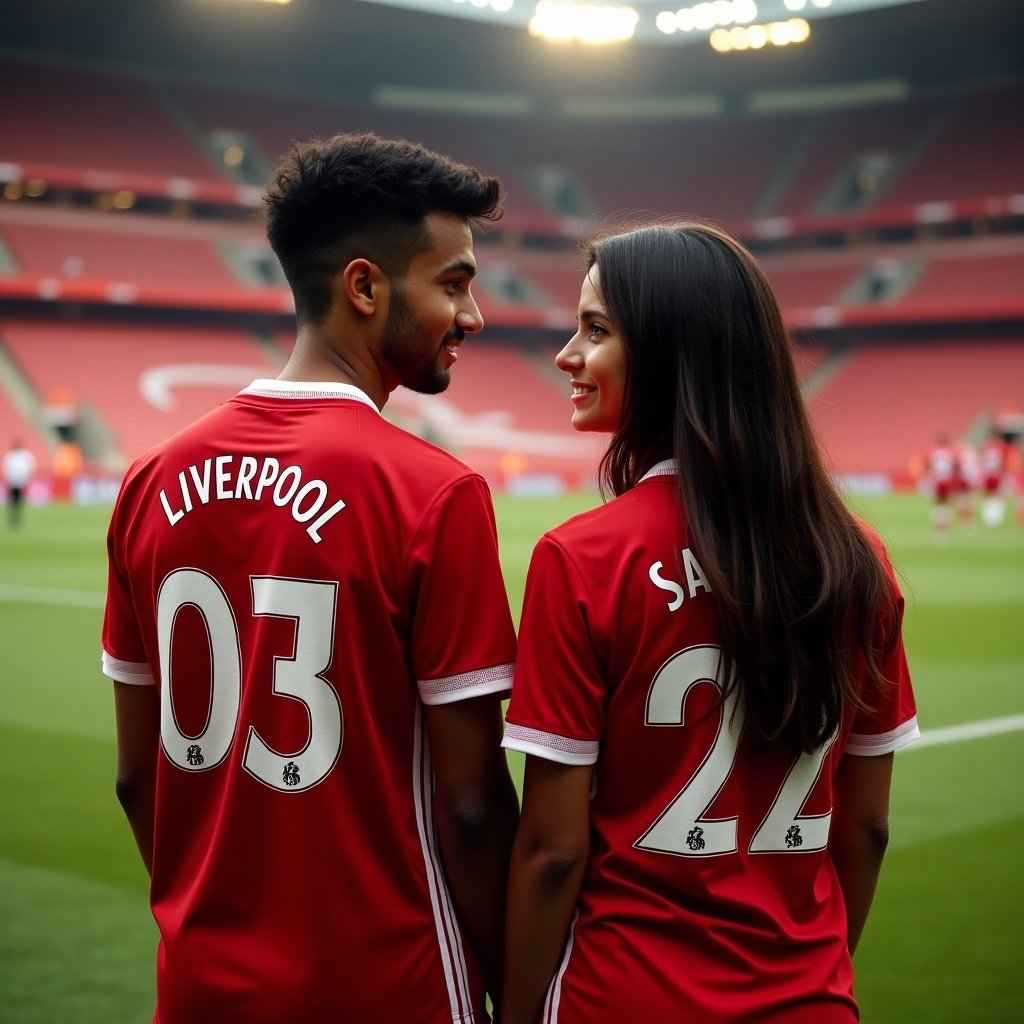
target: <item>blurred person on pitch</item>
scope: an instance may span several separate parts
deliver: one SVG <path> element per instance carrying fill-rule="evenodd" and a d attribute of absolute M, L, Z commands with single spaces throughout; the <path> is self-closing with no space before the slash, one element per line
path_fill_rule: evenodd
<path fill-rule="evenodd" d="M 978 452 L 981 498 L 980 518 L 984 526 L 992 528 L 1002 525 L 1006 514 L 1006 499 L 1013 492 L 1014 446 L 1004 438 L 998 428 L 994 427 Z"/>
<path fill-rule="evenodd" d="M 960 527 L 967 532 L 972 532 L 975 527 L 975 497 L 980 487 L 979 458 L 978 452 L 969 441 L 963 439 L 955 446 L 956 468 L 956 481 L 955 504 Z"/>
<path fill-rule="evenodd" d="M 9 449 L 5 454 L 2 461 L 2 475 L 7 494 L 8 516 L 8 524 L 10 528 L 17 528 L 21 523 L 27 488 L 36 471 L 37 463 L 34 455 L 22 443 L 20 439 L 14 438 Z"/>
<path fill-rule="evenodd" d="M 108 536 L 109 586 L 103 636 L 103 669 L 114 681 L 118 744 L 117 791 L 152 879 L 151 904 L 160 931 L 155 1022 L 322 1023 L 484 1024 L 486 987 L 499 1004 L 504 890 L 518 807 L 501 746 L 502 696 L 510 687 L 516 639 L 499 564 L 493 508 L 484 480 L 446 452 L 388 423 L 380 411 L 399 384 L 428 395 L 445 390 L 464 339 L 484 326 L 470 288 L 476 269 L 471 226 L 499 216 L 500 182 L 417 145 L 363 133 L 295 146 L 278 169 L 267 199 L 268 237 L 295 295 L 298 331 L 294 352 L 277 380 L 260 380 L 132 465 L 118 498 Z"/>
<path fill-rule="evenodd" d="M 813 438 L 777 301 L 755 259 L 734 239 L 710 225 L 683 223 L 650 226 L 599 239 L 590 246 L 575 335 L 555 359 L 571 383 L 574 429 L 612 435 L 600 469 L 608 502 L 553 529 L 537 543 L 529 571 L 504 746 L 526 753 L 523 805 L 510 873 L 503 1024 L 620 1024 L 627 1021 L 713 1021 L 717 1024 L 852 1024 L 858 1019 L 851 960 L 870 908 L 885 848 L 893 752 L 918 735 L 915 705 L 901 637 L 903 601 L 878 536 L 845 509 Z"/>
<path fill-rule="evenodd" d="M 955 508 L 962 510 L 962 494 L 966 487 L 966 481 L 963 472 L 959 449 L 944 434 L 939 436 L 922 461 L 917 464 L 923 467 L 923 484 L 932 499 L 931 521 L 936 542 L 945 543 L 949 539 Z"/>

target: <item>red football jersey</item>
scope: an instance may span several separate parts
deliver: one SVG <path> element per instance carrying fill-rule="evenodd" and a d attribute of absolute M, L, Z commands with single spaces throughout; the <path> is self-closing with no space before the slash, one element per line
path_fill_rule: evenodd
<path fill-rule="evenodd" d="M 834 776 L 843 754 L 886 754 L 917 736 L 915 707 L 902 645 L 889 658 L 884 669 L 893 686 L 874 714 L 849 719 L 833 742 L 813 756 L 786 753 L 745 727 L 743 705 L 731 698 L 720 712 L 716 677 L 719 642 L 714 597 L 678 511 L 671 464 L 662 464 L 628 493 L 549 532 L 537 544 L 528 577 L 515 676 L 504 746 L 570 765 L 595 764 L 590 817 L 590 856 L 564 955 L 548 992 L 543 1020 L 563 1024 L 615 1024 L 637 1020 L 809 1024 L 856 1021 L 844 904 L 827 848 Z"/>
<path fill-rule="evenodd" d="M 109 587 L 103 634 L 103 671 L 117 681 L 157 685 L 162 700 L 151 899 L 160 934 L 157 1021 L 166 1024 L 218 1021 L 252 1024 L 421 1021 L 445 1024 L 486 1020 L 480 972 L 460 933 L 443 872 L 432 817 L 432 771 L 421 706 L 509 690 L 516 642 L 499 564 L 492 505 L 485 482 L 452 456 L 387 422 L 364 393 L 343 384 L 259 381 L 135 463 L 123 482 L 108 535 Z"/>
<path fill-rule="evenodd" d="M 1009 466 L 1009 445 L 1005 442 L 998 438 L 991 438 L 982 445 L 979 454 L 980 471 L 984 490 L 991 494 L 997 493 L 1007 474 Z"/>
<path fill-rule="evenodd" d="M 926 460 L 928 476 L 935 495 L 940 498 L 945 498 L 959 489 L 960 478 L 961 474 L 959 457 L 957 452 L 951 445 L 937 445 L 929 451 Z"/>

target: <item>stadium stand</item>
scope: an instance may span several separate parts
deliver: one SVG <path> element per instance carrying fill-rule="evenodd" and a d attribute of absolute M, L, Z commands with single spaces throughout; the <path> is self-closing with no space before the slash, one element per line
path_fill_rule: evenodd
<path fill-rule="evenodd" d="M 109 432 L 113 443 L 112 462 L 123 465 L 227 398 L 255 377 L 277 375 L 278 365 L 253 336 L 240 329 L 151 324 L 3 318 L 0 322 L 0 340 L 40 397 L 62 389 L 70 391 L 84 416 L 97 422 L 102 433 Z"/>
<path fill-rule="evenodd" d="M 111 172 L 119 174 L 131 173 L 202 180 L 222 178 L 217 167 L 195 145 L 160 100 L 150 83 L 135 75 L 79 69 L 67 66 L 6 60 L 0 64 L 0 94 L 6 98 L 0 109 L 0 136 L 4 161 Z"/>
<path fill-rule="evenodd" d="M 906 296 L 906 301 L 943 301 L 953 298 L 969 300 L 979 304 L 1019 300 L 1024 290 L 1024 252 L 1006 252 L 954 255 L 937 255 L 928 261 L 926 268 Z"/>
<path fill-rule="evenodd" d="M 833 375 L 810 397 L 809 406 L 817 430 L 837 470 L 844 473 L 885 473 L 905 482 L 911 458 L 927 448 L 940 433 L 953 437 L 968 437 L 980 422 L 985 427 L 993 410 L 1004 404 L 1019 406 L 1024 378 L 1024 345 L 1019 337 L 988 339 L 978 337 L 955 343 L 932 340 L 919 342 L 863 345 L 850 349 L 839 372 Z"/>
<path fill-rule="evenodd" d="M 128 233 L 123 231 L 93 230 L 66 226 L 6 223 L 2 229 L 14 257 L 25 274 L 46 277 L 85 278 L 120 281 L 208 286 L 219 285 L 232 286 L 238 283 L 206 241 L 155 234 Z"/>
<path fill-rule="evenodd" d="M 520 184 L 513 167 L 500 158 L 497 147 L 488 145 L 486 140 L 496 131 L 471 119 L 425 113 L 412 114 L 342 103 L 248 94 L 191 85 L 180 85 L 166 88 L 167 101 L 193 126 L 198 136 L 210 140 L 235 137 L 256 147 L 256 169 L 263 172 L 257 183 L 262 184 L 279 159 L 296 141 L 329 136 L 341 131 L 373 131 L 382 136 L 414 138 L 435 149 L 500 176 L 506 189 L 507 221 L 521 227 L 534 226 L 551 232 L 555 220 L 528 188 Z"/>
<path fill-rule="evenodd" d="M 982 91 L 960 97 L 930 141 L 911 156 L 902 174 L 880 193 L 879 202 L 887 204 L 948 202 L 960 199 L 1017 194 L 1024 184 L 1024 135 L 1017 129 L 1024 100 L 1024 86 L 1017 86 Z"/>
<path fill-rule="evenodd" d="M 927 99 L 879 106 L 867 117 L 862 109 L 837 111 L 815 117 L 809 128 L 809 138 L 801 158 L 770 212 L 780 216 L 827 212 L 868 204 L 875 196 L 879 176 L 895 168 L 900 156 L 915 145 L 943 105 L 939 101 Z"/>
<path fill-rule="evenodd" d="M 532 480 L 554 474 L 575 486 L 590 484 L 599 444 L 594 438 L 573 434 L 568 426 L 572 411 L 567 390 L 551 363 L 515 346 L 483 343 L 470 338 L 460 353 L 460 362 L 452 374 L 452 383 L 443 395 L 426 397 L 400 389 L 393 394 L 387 409 L 452 450 L 502 487 L 513 478 Z"/>
<path fill-rule="evenodd" d="M 587 203 L 578 213 L 612 218 L 625 211 L 647 210 L 657 214 L 698 215 L 733 222 L 746 222 L 755 215 L 755 206 L 800 130 L 800 118 L 767 116 L 759 118 L 696 120 L 679 123 L 641 120 L 527 121 L 502 125 L 507 147 L 521 154 L 535 153 L 534 166 L 559 169 Z"/>
<path fill-rule="evenodd" d="M 1009 85 L 810 113 L 729 114 L 677 119 L 525 115 L 496 118 L 378 108 L 366 101 L 310 99 L 24 59 L 0 62 L 0 87 L 15 100 L 0 111 L 0 303 L 0 350 L 27 380 L 40 407 L 53 390 L 70 386 L 89 424 L 87 457 L 115 469 L 255 376 L 275 373 L 293 344 L 287 292 L 254 213 L 271 167 L 292 141 L 351 129 L 411 137 L 501 176 L 508 195 L 506 217 L 476 247 L 481 270 L 474 288 L 491 332 L 470 340 L 446 394 L 426 400 L 400 389 L 388 412 L 457 451 L 500 485 L 557 478 L 571 486 L 590 483 L 599 443 L 568 431 L 569 405 L 551 359 L 572 329 L 582 273 L 576 240 L 596 225 L 613 225 L 637 211 L 711 218 L 740 233 L 755 247 L 798 338 L 797 362 L 819 433 L 840 473 L 882 472 L 904 482 L 909 458 L 939 432 L 980 434 L 996 405 L 1024 406 L 1024 141 L 1016 129 L 1024 87 Z M 44 465 L 53 439 L 20 414 L 0 385 L 0 432 L 23 435 Z M 116 189 L 130 189 L 137 212 L 99 209 Z M 110 305 L 136 307 L 130 323 L 105 314 Z M 241 163 L 222 159 L 230 145 L 243 150 Z M 171 308 L 188 313 L 189 321 L 166 319 Z"/>

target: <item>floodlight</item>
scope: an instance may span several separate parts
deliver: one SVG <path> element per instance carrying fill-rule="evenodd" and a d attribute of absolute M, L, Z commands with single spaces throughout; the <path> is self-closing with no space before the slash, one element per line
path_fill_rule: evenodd
<path fill-rule="evenodd" d="M 655 20 L 656 26 L 659 31 L 665 34 L 672 34 L 679 28 L 676 13 L 669 11 L 661 11 L 657 16 Z"/>

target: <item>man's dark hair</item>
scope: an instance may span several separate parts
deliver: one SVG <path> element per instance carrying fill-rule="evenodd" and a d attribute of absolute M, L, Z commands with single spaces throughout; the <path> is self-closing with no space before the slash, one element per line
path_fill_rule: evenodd
<path fill-rule="evenodd" d="M 449 212 L 475 223 L 500 218 L 501 185 L 497 179 L 412 142 L 366 134 L 341 134 L 296 145 L 284 158 L 267 193 L 267 236 L 294 294 L 299 323 L 320 323 L 329 309 L 331 280 L 351 259 L 364 258 L 376 263 L 390 277 L 401 280 L 412 257 L 432 244 L 423 218 L 430 212 Z"/>

